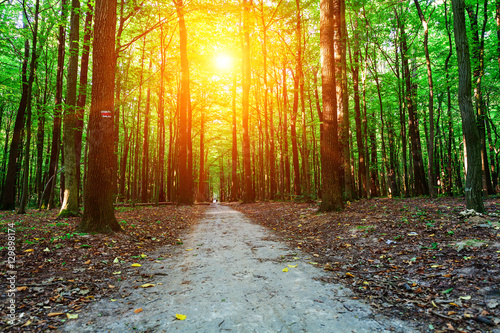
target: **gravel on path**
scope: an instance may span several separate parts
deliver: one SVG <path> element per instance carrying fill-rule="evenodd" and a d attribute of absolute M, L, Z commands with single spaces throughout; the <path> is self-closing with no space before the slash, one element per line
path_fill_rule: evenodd
<path fill-rule="evenodd" d="M 409 332 L 416 331 L 411 323 L 383 316 L 377 313 L 367 304 L 352 298 L 355 294 L 340 285 L 320 282 L 318 278 L 325 277 L 329 274 L 315 267 L 313 257 L 274 240 L 272 234 L 261 226 L 252 223 L 242 214 L 222 205 L 212 204 L 205 216 L 193 229 L 176 249 L 176 254 L 164 260 L 149 261 L 138 268 L 138 279 L 124 281 L 119 285 L 121 297 L 115 299 L 102 299 L 80 313 L 78 320 L 70 320 L 61 329 L 66 332 Z M 155 284 L 149 288 L 136 287 L 146 283 Z M 186 320 L 176 319 L 176 314 L 186 315 Z M 163 254 L 161 249 L 156 255 Z"/>

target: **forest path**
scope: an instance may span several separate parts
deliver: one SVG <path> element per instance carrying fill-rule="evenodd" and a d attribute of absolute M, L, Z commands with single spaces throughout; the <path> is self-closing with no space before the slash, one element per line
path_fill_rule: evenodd
<path fill-rule="evenodd" d="M 164 260 L 149 261 L 139 268 L 136 281 L 129 280 L 121 282 L 119 293 L 123 296 L 114 301 L 104 298 L 79 314 L 79 319 L 70 321 L 60 329 L 69 332 L 385 332 L 413 332 L 410 324 L 374 313 L 368 304 L 352 299 L 353 293 L 339 285 L 320 282 L 316 278 L 329 275 L 310 264 L 311 257 L 282 243 L 271 240 L 272 236 L 265 228 L 252 223 L 241 213 L 219 204 L 212 204 L 204 217 L 183 240 L 184 244 L 176 249 L 175 255 Z M 188 316 L 184 321 L 174 319 L 177 313 Z M 156 284 L 150 288 L 136 288 L 145 283 Z M 152 278 L 141 278 L 141 274 L 152 275 Z M 161 249 L 156 255 L 163 254 Z M 142 312 L 135 313 L 140 307 Z"/>

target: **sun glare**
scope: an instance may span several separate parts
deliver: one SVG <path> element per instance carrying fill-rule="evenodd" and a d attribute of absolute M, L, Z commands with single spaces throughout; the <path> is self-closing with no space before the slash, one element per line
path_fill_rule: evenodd
<path fill-rule="evenodd" d="M 216 56 L 215 60 L 217 68 L 222 70 L 223 69 L 229 69 L 231 66 L 232 62 L 232 58 L 229 56 L 225 54 L 220 54 Z"/>

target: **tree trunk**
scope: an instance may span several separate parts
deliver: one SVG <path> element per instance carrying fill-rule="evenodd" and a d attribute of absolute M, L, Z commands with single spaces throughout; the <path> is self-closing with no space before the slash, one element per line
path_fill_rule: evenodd
<path fill-rule="evenodd" d="M 205 196 L 205 182 L 206 184 L 205 175 L 205 151 L 204 146 L 205 124 L 205 114 L 202 106 L 201 110 L 200 131 L 199 136 L 200 134 L 200 143 L 199 164 L 200 162 L 199 171 L 199 176 L 198 191 L 197 202 L 203 202 L 207 200 Z"/>
<path fill-rule="evenodd" d="M 54 208 L 54 191 L 57 174 L 57 169 L 59 157 L 61 136 L 61 124 L 62 102 L 62 98 L 64 74 L 65 41 L 65 27 L 62 23 L 59 27 L 58 44 L 58 55 L 56 79 L 55 106 L 54 110 L 51 148 L 49 168 L 48 177 L 48 181 L 45 188 L 41 203 L 40 208 L 44 207 L 48 209 Z M 61 17 L 63 21 L 65 21 L 67 10 L 67 0 L 62 0 L 61 5 Z"/>
<path fill-rule="evenodd" d="M 354 188 L 351 167 L 350 136 L 349 98 L 348 94 L 347 71 L 347 55 L 346 55 L 348 36 L 345 18 L 345 2 L 341 0 L 340 9 L 340 42 L 341 64 L 341 74 L 342 107 L 339 111 L 339 117 L 340 137 L 339 137 L 342 150 L 342 167 L 344 179 L 344 195 L 346 199 L 351 200 L 353 199 L 353 192 Z"/>
<path fill-rule="evenodd" d="M 445 21 L 446 29 L 448 37 L 448 54 L 445 63 L 447 101 L 448 130 L 449 132 L 448 136 L 447 147 L 448 159 L 447 157 L 446 173 L 447 175 L 445 183 L 445 191 L 450 197 L 452 194 L 452 185 L 453 181 L 452 168 L 452 143 L 454 139 L 453 134 L 452 112 L 451 111 L 452 106 L 451 103 L 451 89 L 449 69 L 449 64 L 452 54 L 452 38 L 448 20 L 447 1 L 444 2 L 445 16 Z"/>
<path fill-rule="evenodd" d="M 20 202 L 20 207 L 18 213 L 22 214 L 26 213 L 26 209 L 28 197 L 29 186 L 29 173 L 30 155 L 31 133 L 32 103 L 32 92 L 37 64 L 37 43 L 39 15 L 39 0 L 37 0 L 35 4 L 34 21 L 33 29 L 32 33 L 33 43 L 30 67 L 30 72 L 28 80 L 28 91 L 26 111 L 27 115 L 26 124 L 27 131 L 26 132 L 26 138 L 24 160 L 24 165 L 22 187 L 22 194 Z"/>
<path fill-rule="evenodd" d="M 410 71 L 408 61 L 408 51 L 406 39 L 406 35 L 403 24 L 401 25 L 402 51 L 404 76 L 406 85 L 406 99 L 408 111 L 409 132 L 412 152 L 413 171 L 415 191 L 415 195 L 427 195 L 428 191 L 421 150 L 420 136 L 419 132 L 417 111 L 415 107 L 416 83 L 411 82 Z"/>
<path fill-rule="evenodd" d="M 283 140 L 282 138 L 284 173 L 284 183 L 283 198 L 288 200 L 290 191 L 291 183 L 291 176 L 289 158 L 288 135 L 288 101 L 287 82 L 286 73 L 287 69 L 285 61 L 282 68 L 283 74 L 283 123 L 282 132 Z"/>
<path fill-rule="evenodd" d="M 78 94 L 76 115 L 77 119 L 77 126 L 75 132 L 75 138 L 76 160 L 78 164 L 77 171 L 78 188 L 81 189 L 81 174 L 79 165 L 81 160 L 82 146 L 82 139 L 84 120 L 84 114 L 87 97 L 88 71 L 89 65 L 90 44 L 90 40 L 92 32 L 92 27 L 93 9 L 90 0 L 87 4 L 87 10 L 85 22 L 83 43 L 82 48 L 82 55 L 80 69 L 79 96 Z"/>
<path fill-rule="evenodd" d="M 435 187 L 437 186 L 437 181 L 435 173 L 434 156 L 434 148 L 435 144 L 434 135 L 434 122 L 433 95 L 434 95 L 432 74 L 431 63 L 428 46 L 428 24 L 425 18 L 419 3 L 419 0 L 414 0 L 418 13 L 420 19 L 424 29 L 424 50 L 426 59 L 427 73 L 429 89 L 429 100 L 428 104 L 429 116 L 429 130 L 428 153 L 428 178 L 429 195 L 434 198 L 436 195 Z"/>
<path fill-rule="evenodd" d="M 486 119 L 486 107 L 483 96 L 482 87 L 482 79 L 484 75 L 484 38 L 486 29 L 487 17 L 487 9 L 488 1 L 484 0 L 484 11 L 483 25 L 480 32 L 479 28 L 478 17 L 479 3 L 476 8 L 476 13 L 471 5 L 467 5 L 465 8 L 468 14 L 472 33 L 472 54 L 475 60 L 475 65 L 473 71 L 474 89 L 475 105 L 478 124 L 478 129 L 481 142 L 481 155 L 483 179 L 483 190 L 485 194 L 496 194 L 492 186 L 489 164 L 486 146 L 485 117 Z"/>
<path fill-rule="evenodd" d="M 140 127 L 142 95 L 143 82 L 144 70 L 144 66 L 146 43 L 146 35 L 144 35 L 143 40 L 141 62 L 141 68 L 139 82 L 139 88 L 137 106 L 137 119 L 135 141 L 134 164 L 133 174 L 134 172 L 134 177 L 132 187 L 132 197 L 134 201 L 139 200 L 139 190 L 140 192 L 139 176 L 140 170 L 139 166 L 140 134 Z M 146 133 L 143 134 L 146 135 Z"/>
<path fill-rule="evenodd" d="M 141 202 L 148 202 L 149 198 L 148 192 L 149 174 L 150 173 L 149 166 L 149 130 L 150 108 L 150 98 L 151 90 L 148 84 L 147 92 L 146 105 L 144 113 L 143 143 L 142 150 L 142 166 L 141 189 Z M 149 66 L 150 71 L 152 67 L 152 61 L 150 57 Z"/>
<path fill-rule="evenodd" d="M 480 136 L 476 124 L 476 118 L 474 114 L 471 96 L 471 70 L 469 50 L 465 24 L 465 7 L 464 0 L 452 0 L 452 7 L 454 15 L 454 30 L 459 76 L 459 87 L 458 96 L 460 112 L 462 120 L 462 128 L 465 138 L 467 158 L 467 167 L 465 193 L 466 207 L 482 213 L 484 212 L 484 208 L 482 194 L 482 180 Z"/>
<path fill-rule="evenodd" d="M 64 116 L 63 138 L 64 160 L 65 185 L 62 205 L 58 217 L 76 216 L 79 212 L 78 202 L 79 192 L 77 174 L 77 168 L 79 168 L 75 146 L 77 119 L 76 111 L 77 109 L 77 92 L 78 70 L 79 38 L 79 20 L 80 4 L 79 0 L 72 0 L 71 6 L 70 33 L 70 49 L 69 47 L 70 56 L 68 70 L 66 109 Z"/>
<path fill-rule="evenodd" d="M 22 138 L 21 137 L 25 124 L 25 116 L 29 94 L 29 86 L 27 72 L 30 48 L 28 39 L 27 41 L 26 39 L 24 47 L 25 47 L 21 73 L 22 81 L 22 94 L 14 125 L 14 129 L 10 146 L 8 164 L 2 196 L 2 210 L 14 210 L 16 201 L 16 187 L 18 168 L 18 162 L 19 150 Z"/>
<path fill-rule="evenodd" d="M 399 35 L 401 28 L 401 21 L 397 10 L 394 8 L 394 13 L 397 19 L 396 35 L 394 40 L 395 52 L 395 69 L 397 81 L 398 89 L 399 118 L 401 138 L 402 153 L 403 175 L 404 190 L 403 191 L 405 196 L 409 196 L 410 191 L 409 186 L 408 168 L 407 157 L 407 142 L 406 123 L 406 119 L 404 103 L 404 85 L 401 78 L 400 66 L 403 67 L 404 56 L 400 63 L 399 58 L 398 46 L 401 51 L 402 47 L 402 39 Z"/>
<path fill-rule="evenodd" d="M 181 70 L 181 78 L 179 104 L 179 162 L 179 182 L 184 185 L 179 187 L 179 194 L 178 203 L 189 205 L 193 203 L 193 197 L 192 188 L 188 185 L 192 183 L 192 174 L 189 173 L 188 158 L 189 142 L 191 139 L 188 132 L 189 128 L 188 120 L 188 116 L 190 106 L 189 95 L 189 65 L 187 55 L 187 32 L 184 19 L 184 5 L 182 0 L 175 1 L 174 0 L 179 22 L 180 44 Z"/>
<path fill-rule="evenodd" d="M 249 98 L 251 82 L 250 46 L 250 32 L 249 19 L 251 3 L 249 0 L 243 0 L 243 67 L 242 100 L 242 117 L 243 139 L 243 155 L 244 177 L 244 185 L 243 202 L 247 203 L 252 202 L 256 199 L 252 185 L 251 156 L 249 130 Z"/>
<path fill-rule="evenodd" d="M 165 179 L 164 175 L 165 149 L 165 131 L 164 98 L 164 87 L 166 59 L 166 48 L 164 44 L 164 38 L 163 25 L 161 26 L 160 45 L 161 62 L 160 69 L 160 84 L 158 96 L 158 123 L 159 163 L 159 167 L 157 185 L 159 186 L 158 191 L 158 201 L 162 202 L 166 201 L 165 188 L 164 183 Z M 187 61 L 187 54 L 184 54 L 187 69 L 184 69 L 184 72 L 189 72 Z M 187 85 L 187 91 L 188 107 L 189 107 L 189 80 Z M 187 34 L 183 26 L 184 32 L 185 42 L 187 45 Z M 192 203 L 193 198 L 191 197 L 189 202 L 185 203 Z M 193 175 L 189 174 L 189 181 Z M 190 140 L 190 136 L 188 136 L 186 140 Z M 189 74 L 187 74 L 187 78 L 189 79 Z M 180 58 L 183 58 L 182 54 Z M 181 14 L 183 20 L 183 13 L 182 15 Z M 183 52 L 181 48 L 181 53 Z"/>
<path fill-rule="evenodd" d="M 231 201 L 237 201 L 239 196 L 238 197 L 239 188 L 238 184 L 237 167 L 238 159 L 237 136 L 237 132 L 236 109 L 236 69 L 234 69 L 233 74 L 232 100 L 232 153 L 231 158 L 232 156 L 231 163 Z"/>
<path fill-rule="evenodd" d="M 340 178 L 340 171 L 341 165 L 338 132 L 337 113 L 336 86 L 334 48 L 333 42 L 334 34 L 334 12 L 340 10 L 340 2 L 345 0 L 320 0 L 320 48 L 322 59 L 322 79 L 323 119 L 323 131 L 321 141 L 322 188 L 322 199 L 320 211 L 327 211 L 340 210 L 343 208 L 341 183 Z"/>
<path fill-rule="evenodd" d="M 88 167 L 86 179 L 84 201 L 84 211 L 82 220 L 77 229 L 84 232 L 97 232 L 106 233 L 122 230 L 115 217 L 113 204 L 114 192 L 114 180 L 116 173 L 114 159 L 114 88 L 115 80 L 114 76 L 116 63 L 115 44 L 116 14 L 116 0 L 97 0 L 95 6 L 95 25 L 93 45 L 93 77 L 91 105 L 88 128 Z"/>
<path fill-rule="evenodd" d="M 359 88 L 359 37 L 358 23 L 357 21 L 359 12 L 355 10 L 353 48 L 354 49 L 353 56 L 352 74 L 354 98 L 354 105 L 356 129 L 356 139 L 358 151 L 358 165 L 359 197 L 364 198 L 368 197 L 368 187 L 366 174 L 365 153 L 365 149 L 364 142 L 361 119 Z"/>

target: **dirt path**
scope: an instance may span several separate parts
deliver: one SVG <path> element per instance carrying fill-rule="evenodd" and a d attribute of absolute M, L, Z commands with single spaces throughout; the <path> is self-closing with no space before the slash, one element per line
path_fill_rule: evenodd
<path fill-rule="evenodd" d="M 310 263 L 315 259 L 305 254 L 289 248 L 284 244 L 270 240 L 271 234 L 262 227 L 251 223 L 244 215 L 225 206 L 214 204 L 207 211 L 206 215 L 177 249 L 178 253 L 171 258 L 148 262 L 138 269 L 137 281 L 128 280 L 123 282 L 116 301 L 105 299 L 95 303 L 90 309 L 79 313 L 79 319 L 69 321 L 62 329 L 68 332 L 277 332 L 412 332 L 409 324 L 374 313 L 368 305 L 352 298 L 352 292 L 339 285 L 321 283 L 316 278 L 327 274 Z M 156 284 L 150 288 L 133 288 L 146 283 Z M 176 314 L 187 315 L 184 321 L 174 319 Z M 141 278 L 141 274 L 153 276 L 150 278 Z M 135 313 L 140 307 L 142 312 Z M 285 267 L 289 272 L 282 272 Z"/>

